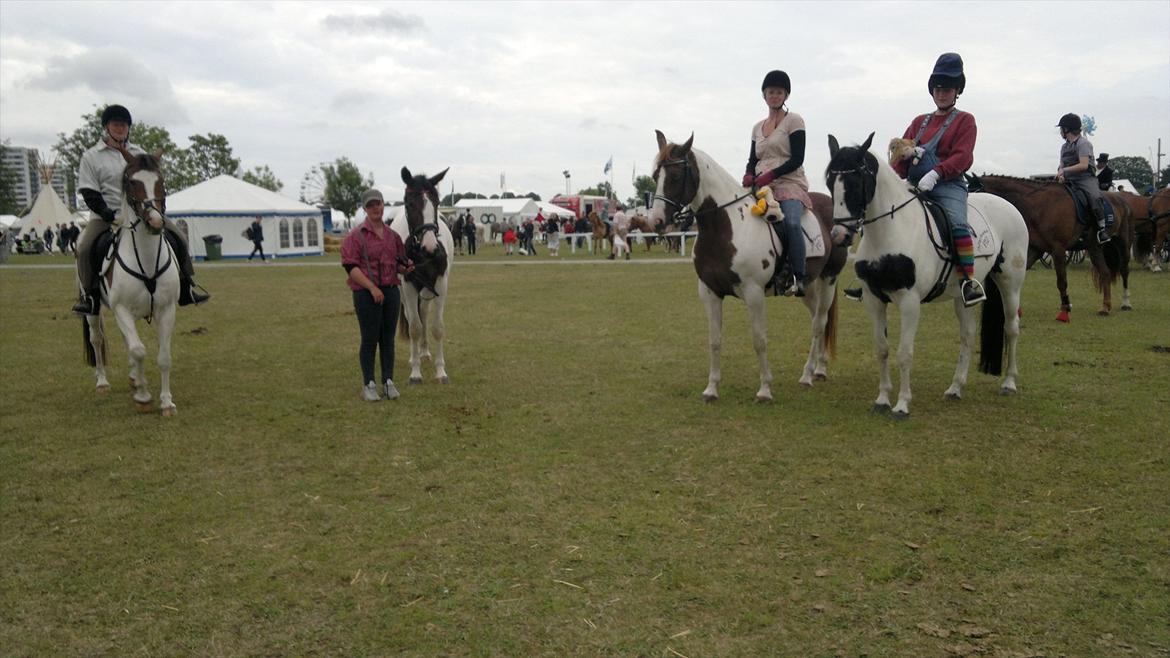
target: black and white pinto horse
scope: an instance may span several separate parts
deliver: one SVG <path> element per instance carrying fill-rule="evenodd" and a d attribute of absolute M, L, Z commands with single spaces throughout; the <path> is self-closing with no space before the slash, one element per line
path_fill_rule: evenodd
<path fill-rule="evenodd" d="M 757 199 L 706 153 L 692 148 L 693 136 L 681 145 L 669 143 L 660 131 L 656 131 L 659 150 L 655 163 L 656 192 L 649 219 L 656 226 L 695 220 L 699 228 L 693 252 L 693 262 L 698 278 L 698 293 L 707 311 L 709 330 L 709 380 L 701 398 L 707 402 L 717 399 L 721 373 L 723 299 L 728 296 L 740 297 L 747 305 L 760 372 L 760 386 L 754 399 L 759 402 L 772 401 L 772 373 L 767 357 L 767 327 L 765 313 L 765 290 L 783 250 L 767 220 L 750 212 Z M 810 387 L 814 379 L 826 379 L 829 354 L 835 349 L 837 276 L 846 262 L 846 248 L 839 247 L 806 261 L 810 281 L 803 301 L 811 316 L 812 342 L 799 384 Z M 814 239 L 828 246 L 829 226 L 806 209 L 803 224 L 812 223 Z M 828 197 L 825 201 L 825 221 L 828 217 Z"/>
<path fill-rule="evenodd" d="M 146 348 L 138 334 L 136 320 L 143 317 L 155 325 L 159 344 L 157 360 L 161 382 L 159 408 L 163 416 L 171 416 L 178 412 L 170 391 L 171 343 L 179 294 L 178 262 L 164 235 L 165 187 L 160 165 L 161 152 L 135 155 L 121 151 L 127 162 L 122 181 L 123 201 L 114 224 L 115 240 L 110 253 L 103 261 L 101 284 L 101 303 L 112 311 L 127 345 L 130 383 L 133 389 L 133 400 L 139 412 L 150 412 L 152 399 L 145 373 Z M 106 348 L 104 328 L 101 314 L 86 316 L 83 320 L 83 333 L 88 363 L 95 368 L 96 389 L 99 394 L 109 393 L 110 385 L 105 371 Z"/>
<path fill-rule="evenodd" d="M 958 363 L 950 386 L 945 390 L 945 399 L 958 400 L 966 383 L 976 328 L 974 309 L 963 305 L 960 287 L 961 276 L 951 274 L 955 264 L 945 259 L 947 245 L 936 242 L 929 212 L 916 193 L 885 162 L 868 151 L 873 139 L 873 133 L 861 146 L 840 148 L 834 136 L 828 136 L 831 160 L 825 175 L 834 203 L 834 222 L 851 233 L 864 226 L 864 237 L 856 254 L 855 270 L 866 288 L 863 300 L 872 321 L 879 367 L 879 392 L 872 409 L 876 412 L 889 412 L 891 386 L 886 308 L 891 303 L 900 311 L 901 329 L 897 358 L 900 369 L 900 396 L 892 410 L 894 418 L 907 418 L 911 399 L 910 376 L 915 340 L 922 304 L 932 300 L 932 290 L 938 298 L 952 298 L 960 327 L 960 347 Z M 968 219 L 975 245 L 975 279 L 983 281 L 987 296 L 982 312 L 980 372 L 1001 375 L 1005 352 L 1009 363 L 999 391 L 1011 395 L 1017 391 L 1017 345 L 1019 334 L 1019 302 L 1027 268 L 1028 230 L 1021 213 L 1007 201 L 989 194 L 971 194 L 968 199 Z"/>
<path fill-rule="evenodd" d="M 404 166 L 400 172 L 406 187 L 404 202 L 406 211 L 393 220 L 390 227 L 402 237 L 407 249 L 407 256 L 414 261 L 415 269 L 406 275 L 402 288 L 402 334 L 409 336 L 411 348 L 409 385 L 422 383 L 421 359 L 433 357 L 436 379 L 443 384 L 450 382 L 445 368 L 444 341 L 444 310 L 447 297 L 449 276 L 454 254 L 454 243 L 451 231 L 438 215 L 439 197 L 437 185 L 447 173 L 446 169 L 431 178 L 413 174 Z"/>

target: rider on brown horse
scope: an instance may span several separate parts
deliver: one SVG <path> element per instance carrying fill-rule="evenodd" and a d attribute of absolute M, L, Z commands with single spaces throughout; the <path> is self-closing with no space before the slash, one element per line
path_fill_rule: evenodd
<path fill-rule="evenodd" d="M 1075 114 L 1069 113 L 1062 116 L 1057 125 L 1064 140 L 1060 152 L 1060 164 L 1057 171 L 1057 180 L 1083 193 L 1089 201 L 1089 206 L 1096 220 L 1098 228 L 1097 237 L 1099 243 L 1104 244 L 1110 240 L 1109 227 L 1111 218 L 1106 214 L 1093 164 L 1093 147 L 1087 138 L 1081 135 L 1083 121 Z"/>

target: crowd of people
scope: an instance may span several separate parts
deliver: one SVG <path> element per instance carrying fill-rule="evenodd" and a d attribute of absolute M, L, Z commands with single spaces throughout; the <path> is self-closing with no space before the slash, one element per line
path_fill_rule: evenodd
<path fill-rule="evenodd" d="M 54 246 L 57 253 L 76 253 L 76 246 L 81 230 L 73 221 L 67 225 L 60 223 L 53 227 L 46 227 L 39 235 L 35 229 L 30 229 L 23 233 L 18 233 L 9 248 L 15 253 L 54 253 Z"/>

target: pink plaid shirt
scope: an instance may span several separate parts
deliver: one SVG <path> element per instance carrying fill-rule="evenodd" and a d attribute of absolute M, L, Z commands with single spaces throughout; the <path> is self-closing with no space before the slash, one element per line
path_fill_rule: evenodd
<path fill-rule="evenodd" d="M 397 256 L 406 254 L 404 244 L 400 236 L 387 225 L 385 225 L 380 239 L 367 222 L 363 222 L 360 226 L 354 229 L 346 236 L 341 248 L 341 261 L 343 266 L 353 265 L 361 269 L 372 282 L 382 287 L 400 285 L 397 270 Z M 347 277 L 347 283 L 352 290 L 357 291 L 364 289 L 351 278 Z"/>

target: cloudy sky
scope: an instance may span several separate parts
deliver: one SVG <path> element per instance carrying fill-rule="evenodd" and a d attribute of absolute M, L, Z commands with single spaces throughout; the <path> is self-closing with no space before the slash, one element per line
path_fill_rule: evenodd
<path fill-rule="evenodd" d="M 1022 175 L 1052 171 L 1060 143 L 1054 123 L 1066 111 L 1095 117 L 1097 152 L 1151 157 L 1159 137 L 1170 152 L 1170 2 L 816 2 L 716 3 L 614 2 L 452 3 L 181 2 L 0 2 L 0 139 L 48 151 L 59 132 L 72 132 L 94 105 L 127 104 L 136 119 L 167 127 L 180 147 L 191 134 L 222 133 L 246 168 L 268 164 L 295 198 L 302 178 L 313 164 L 346 155 L 393 197 L 401 193 L 398 171 L 404 165 L 428 173 L 451 167 L 443 190 L 499 192 L 501 172 L 509 189 L 549 196 L 565 190 L 564 170 L 570 170 L 573 191 L 602 181 L 604 164 L 613 156 L 615 188 L 623 198 L 632 193 L 632 172 L 647 173 L 656 150 L 654 128 L 678 142 L 695 133 L 695 144 L 738 175 L 746 161 L 752 124 L 767 113 L 758 86 L 768 69 L 784 68 L 794 81 L 790 108 L 804 116 L 810 133 L 806 169 L 814 188 L 822 188 L 829 132 L 843 143 L 858 143 L 874 131 L 877 146 L 900 134 L 915 115 L 933 108 L 925 84 L 937 55 L 957 51 L 965 60 L 968 86 L 958 105 L 976 115 L 979 133 L 974 170 Z"/>

